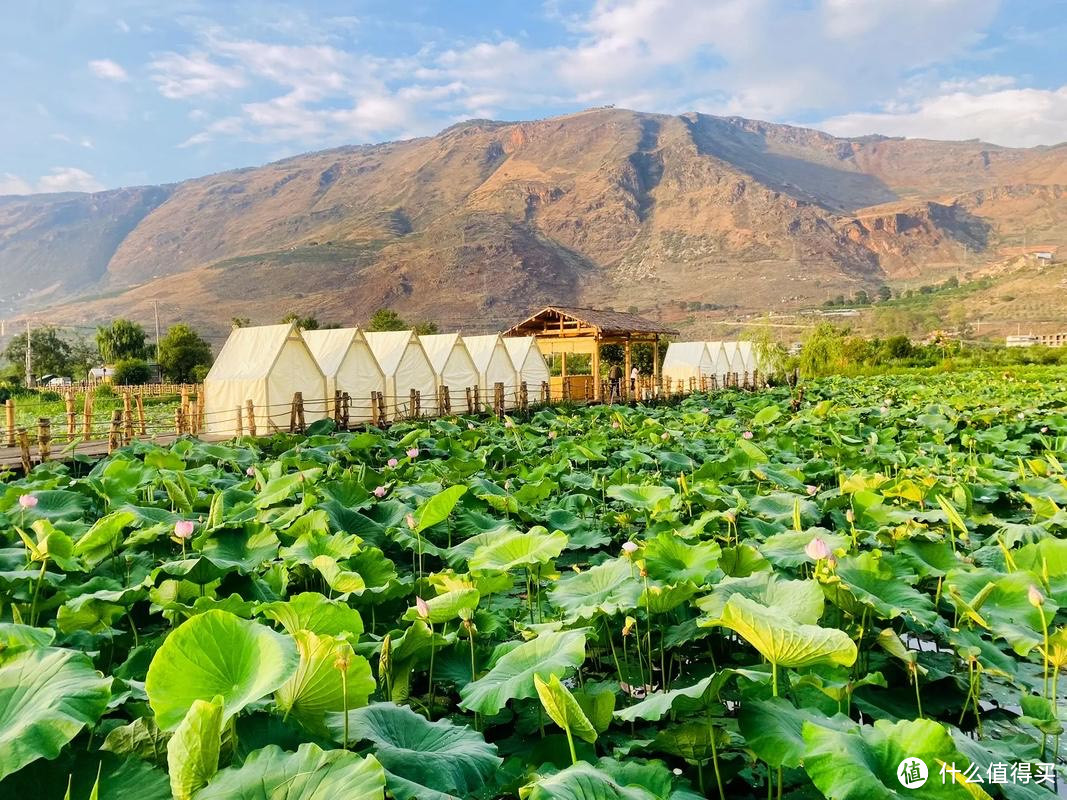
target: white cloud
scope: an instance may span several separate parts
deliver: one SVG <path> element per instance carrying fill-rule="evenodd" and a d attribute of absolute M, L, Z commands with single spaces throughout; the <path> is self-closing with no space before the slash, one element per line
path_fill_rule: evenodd
<path fill-rule="evenodd" d="M 128 81 L 129 77 L 126 71 L 121 65 L 114 61 L 109 59 L 100 59 L 88 61 L 89 68 L 93 74 L 102 79 L 120 82 Z"/>
<path fill-rule="evenodd" d="M 170 99 L 181 99 L 204 95 L 216 95 L 229 90 L 240 89 L 246 85 L 246 80 L 241 70 L 216 63 L 204 52 L 195 52 L 187 56 L 171 52 L 160 55 L 151 62 L 152 78 L 158 83 L 161 94 Z"/>
<path fill-rule="evenodd" d="M 103 186 L 93 175 L 86 171 L 75 167 L 53 167 L 48 175 L 42 176 L 37 183 L 36 191 L 44 193 L 69 192 L 93 192 L 103 190 Z"/>
<path fill-rule="evenodd" d="M 30 184 L 16 175 L 9 173 L 0 173 L 0 195 L 21 195 L 31 193 L 33 190 Z"/>
<path fill-rule="evenodd" d="M 977 138 L 997 144 L 1009 146 L 1030 146 L 1067 141 L 1067 84 L 1054 91 L 1028 88 L 981 91 L 982 81 L 970 86 L 971 91 L 960 90 L 934 94 L 909 104 L 896 104 L 885 110 L 877 112 L 843 114 L 825 120 L 818 126 L 838 136 L 852 136 L 873 133 L 920 138 L 951 139 Z"/>

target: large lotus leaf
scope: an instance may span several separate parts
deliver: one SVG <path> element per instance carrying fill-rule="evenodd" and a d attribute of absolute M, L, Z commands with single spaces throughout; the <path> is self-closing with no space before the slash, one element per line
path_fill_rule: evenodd
<path fill-rule="evenodd" d="M 324 556 L 334 560 L 342 560 L 351 557 L 359 551 L 362 539 L 354 534 L 340 533 L 334 534 L 312 531 L 302 534 L 290 547 L 282 547 L 278 552 L 287 565 L 304 564 L 313 564 L 317 558 Z"/>
<path fill-rule="evenodd" d="M 822 517 L 822 512 L 817 504 L 810 499 L 798 497 L 795 493 L 777 492 L 766 495 L 760 495 L 752 498 L 749 504 L 750 510 L 755 514 L 778 523 L 792 526 L 795 508 L 799 511 L 802 523 L 806 528 L 815 525 Z"/>
<path fill-rule="evenodd" d="M 121 543 L 122 531 L 136 522 L 136 516 L 128 511 L 116 511 L 99 518 L 89 529 L 76 540 L 74 547 L 74 555 L 90 568 L 95 567 L 118 550 Z"/>
<path fill-rule="evenodd" d="M 459 500 L 468 490 L 467 486 L 455 485 L 435 494 L 417 509 L 414 515 L 416 521 L 415 532 L 421 532 L 446 520 L 452 512 Z"/>
<path fill-rule="evenodd" d="M 459 617 L 462 613 L 472 611 L 477 607 L 480 599 L 480 592 L 473 588 L 458 588 L 438 595 L 426 601 L 428 612 L 427 620 L 431 625 L 450 621 Z M 423 617 L 417 606 L 412 606 L 405 613 L 401 619 L 412 621 Z"/>
<path fill-rule="evenodd" d="M 294 640 L 261 624 L 244 620 L 226 611 L 212 610 L 191 618 L 172 631 L 152 659 L 145 682 L 145 690 L 160 727 L 165 730 L 176 728 L 195 700 L 210 700 L 217 695 L 223 697 L 225 717 L 230 718 L 247 705 L 275 691 L 293 675 L 300 661 Z"/>
<path fill-rule="evenodd" d="M 0 782 L 0 797 L 30 800 L 47 800 L 63 798 L 106 800 L 172 800 L 167 775 L 163 770 L 137 758 L 122 758 L 110 752 L 87 751 L 80 747 L 67 747 L 55 760 L 40 759 Z"/>
<path fill-rule="evenodd" d="M 711 594 L 696 601 L 696 606 L 709 615 L 710 619 L 717 620 L 722 614 L 724 607 L 731 597 L 738 595 L 753 600 L 798 623 L 813 625 L 821 618 L 824 608 L 824 595 L 819 583 L 813 580 L 780 580 L 774 572 L 760 572 L 744 578 L 728 578 L 717 583 Z"/>
<path fill-rule="evenodd" d="M 739 730 L 745 738 L 746 744 L 758 757 L 773 766 L 797 767 L 801 764 L 806 750 L 803 734 L 805 723 L 845 732 L 858 727 L 856 723 L 842 715 L 827 717 L 814 708 L 797 708 L 783 698 L 771 698 L 767 700 L 747 700 L 742 704 L 738 719 Z"/>
<path fill-rule="evenodd" d="M 89 509 L 90 501 L 88 497 L 79 493 L 62 489 L 37 491 L 33 493 L 38 502 L 36 506 L 23 512 L 19 510 L 8 510 L 8 515 L 17 521 L 24 516 L 26 524 L 39 520 L 46 520 L 53 523 L 70 522 L 81 520 Z"/>
<path fill-rule="evenodd" d="M 547 683 L 535 674 L 534 679 L 535 688 L 542 705 L 550 718 L 561 728 L 589 743 L 596 742 L 597 732 L 577 701 L 556 675 L 552 675 Z"/>
<path fill-rule="evenodd" d="M 858 557 L 840 560 L 835 572 L 844 585 L 856 600 L 871 607 L 881 619 L 889 620 L 904 615 L 926 627 L 933 626 L 939 618 L 930 598 L 909 585 L 908 576 L 899 575 L 882 559 L 875 558 L 869 552 Z M 839 595 L 832 591 L 828 595 L 837 602 Z"/>
<path fill-rule="evenodd" d="M 478 680 L 468 684 L 461 690 L 461 707 L 488 715 L 497 714 L 509 700 L 535 697 L 534 676 L 563 675 L 571 669 L 578 667 L 585 659 L 585 632 L 569 631 L 543 633 L 534 639 L 519 645 L 499 659 L 488 674 Z"/>
<path fill-rule="evenodd" d="M 700 585 L 704 583 L 716 568 L 721 549 L 716 542 L 703 542 L 690 545 L 672 533 L 663 532 L 646 543 L 643 555 L 650 578 L 673 584 L 691 582 Z"/>
<path fill-rule="evenodd" d="M 275 694 L 279 709 L 298 720 L 310 730 L 325 733 L 324 719 L 327 712 L 335 712 L 364 706 L 376 687 L 369 663 L 364 657 L 355 655 L 352 646 L 347 641 L 330 636 L 320 636 L 308 631 L 298 631 L 294 637 L 300 657 L 299 667 L 290 679 Z M 344 681 L 342 679 L 341 666 L 345 666 Z"/>
<path fill-rule="evenodd" d="M 638 719 L 653 721 L 659 720 L 672 710 L 681 711 L 694 711 L 708 706 L 713 702 L 727 681 L 736 676 L 740 676 L 754 682 L 765 683 L 771 680 L 771 673 L 745 669 L 723 669 L 704 678 L 689 686 L 651 693 L 643 700 L 631 706 L 616 710 L 613 715 L 618 719 L 631 722 Z"/>
<path fill-rule="evenodd" d="M 608 773 L 585 762 L 580 762 L 562 771 L 541 779 L 529 789 L 528 800 L 664 800 L 665 796 L 654 793 L 639 785 L 626 786 L 619 783 Z"/>
<path fill-rule="evenodd" d="M 322 473 L 322 468 L 313 468 L 280 476 L 269 480 L 260 492 L 255 503 L 256 508 L 263 509 L 279 504 L 301 492 L 307 487 L 313 485 Z"/>
<path fill-rule="evenodd" d="M 847 634 L 840 630 L 798 623 L 786 616 L 740 595 L 733 595 L 725 606 L 719 623 L 739 634 L 771 662 L 784 667 L 799 667 L 822 663 L 834 663 L 849 667 L 855 662 L 858 653 L 856 645 Z"/>
<path fill-rule="evenodd" d="M 219 567 L 235 569 L 243 573 L 252 572 L 266 562 L 273 560 L 278 554 L 279 540 L 270 529 L 252 524 L 248 524 L 235 529 L 225 529 L 212 532 L 210 538 L 203 542 L 201 552 Z"/>
<path fill-rule="evenodd" d="M 121 756 L 131 756 L 160 765 L 165 766 L 167 758 L 167 745 L 171 734 L 160 730 L 153 716 L 144 716 L 136 719 L 132 722 L 113 729 L 109 732 L 100 749 Z"/>
<path fill-rule="evenodd" d="M 812 560 L 807 554 L 805 548 L 815 538 L 822 539 L 832 551 L 849 547 L 850 539 L 843 534 L 833 533 L 823 528 L 810 528 L 802 531 L 789 530 L 769 536 L 759 547 L 760 552 L 772 563 L 781 567 L 796 567 L 803 564 L 810 564 Z"/>
<path fill-rule="evenodd" d="M 944 580 L 949 596 L 958 604 L 957 596 L 977 615 L 970 617 L 984 627 L 991 630 L 994 636 L 1006 640 L 1020 657 L 1043 643 L 1041 612 L 1029 603 L 1028 596 L 1030 587 L 1040 584 L 1038 579 L 1028 571 L 1022 570 L 1006 574 L 988 569 L 974 569 L 967 572 L 961 569 L 950 572 Z M 1059 607 L 1052 600 L 1046 599 L 1043 609 L 1047 621 L 1053 619 Z"/>
<path fill-rule="evenodd" d="M 318 592 L 305 592 L 291 597 L 286 601 L 279 601 L 261 605 L 259 610 L 264 616 L 281 624 L 291 636 L 301 630 L 307 630 L 320 635 L 337 636 L 347 635 L 353 643 L 364 630 L 363 622 L 359 612 L 342 602 L 328 599 Z"/>
<path fill-rule="evenodd" d="M 0 666 L 0 780 L 39 758 L 54 759 L 66 744 L 85 726 L 95 723 L 106 708 L 110 697 L 111 679 L 100 677 L 85 654 L 70 650 L 47 647 L 23 650 L 4 660 Z"/>
<path fill-rule="evenodd" d="M 567 535 L 560 531 L 549 533 L 543 528 L 535 528 L 528 532 L 514 532 L 494 537 L 490 543 L 480 546 L 469 559 L 469 568 L 472 572 L 493 571 L 505 572 L 521 567 L 531 567 L 547 563 L 559 556 L 567 543 Z"/>
<path fill-rule="evenodd" d="M 0 623 L 0 658 L 5 659 L 11 658 L 17 650 L 30 649 L 49 646 L 55 639 L 55 630 L 48 628 L 38 628 L 23 624 L 11 623 Z"/>
<path fill-rule="evenodd" d="M 565 611 L 570 618 L 587 619 L 598 613 L 611 614 L 635 609 L 643 587 L 636 578 L 637 568 L 628 560 L 616 557 L 582 572 L 565 574 L 550 590 L 549 596 L 553 604 Z"/>
<path fill-rule="evenodd" d="M 486 742 L 481 734 L 468 727 L 456 725 L 444 719 L 432 723 L 407 707 L 390 703 L 378 703 L 349 712 L 349 736 L 352 743 L 367 739 L 374 745 L 374 755 L 387 771 L 387 780 L 393 793 L 399 794 L 393 787 L 394 777 L 409 781 L 426 788 L 422 796 L 432 791 L 468 798 L 494 782 L 494 774 L 502 762 L 496 753 L 496 746 Z M 344 714 L 329 714 L 327 724 L 335 738 L 342 739 L 344 731 Z"/>
<path fill-rule="evenodd" d="M 288 753 L 273 744 L 251 753 L 241 766 L 221 770 L 211 782 L 194 796 L 196 800 L 385 800 L 385 772 L 373 756 L 362 757 L 344 750 L 323 750 L 314 744 L 308 743 L 300 746 L 296 753 Z"/>
<path fill-rule="evenodd" d="M 167 760 L 171 789 L 174 800 L 190 800 L 194 792 L 207 784 L 218 768 L 222 733 L 223 709 L 221 696 L 210 702 L 196 699 L 167 744 Z"/>
<path fill-rule="evenodd" d="M 895 724 L 879 719 L 872 727 L 864 726 L 844 731 L 806 722 L 802 728 L 805 747 L 803 766 L 814 784 L 826 797 L 838 800 L 874 800 L 884 798 L 916 798 L 923 800 L 954 798 L 973 800 L 974 796 L 968 787 L 948 779 L 943 784 L 940 775 L 940 761 L 962 771 L 971 763 L 960 753 L 943 725 L 930 720 L 902 721 Z M 906 758 L 917 758 L 925 762 L 929 778 L 922 787 L 906 789 L 897 774 Z"/>
<path fill-rule="evenodd" d="M 612 485 L 607 488 L 607 495 L 630 506 L 655 513 L 667 508 L 675 494 L 674 490 L 668 486 L 656 485 Z"/>

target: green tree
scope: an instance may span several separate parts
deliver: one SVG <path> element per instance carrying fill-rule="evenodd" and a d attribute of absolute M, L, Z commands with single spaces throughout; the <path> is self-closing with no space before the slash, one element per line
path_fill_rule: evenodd
<path fill-rule="evenodd" d="M 235 329 L 247 327 L 251 324 L 250 318 L 246 317 L 231 317 L 231 328 Z"/>
<path fill-rule="evenodd" d="M 162 373 L 174 382 L 192 382 L 194 378 L 194 371 L 197 366 L 210 366 L 212 359 L 212 351 L 210 345 L 195 331 L 186 324 L 178 324 L 171 327 L 163 337 L 159 347 L 160 353 L 159 360 Z"/>
<path fill-rule="evenodd" d="M 416 322 L 412 329 L 419 335 L 433 335 L 439 333 L 438 325 L 435 322 L 429 321 Z"/>
<path fill-rule="evenodd" d="M 289 312 L 281 320 L 282 324 L 296 323 L 297 327 L 303 330 L 318 330 L 322 325 L 316 317 L 312 316 L 302 317 L 294 312 Z"/>
<path fill-rule="evenodd" d="M 138 324 L 126 319 L 119 318 L 114 320 L 110 325 L 101 327 L 97 331 L 96 338 L 98 349 L 103 360 L 107 363 L 114 363 L 121 360 L 142 358 L 145 352 L 146 335 L 144 329 Z"/>
<path fill-rule="evenodd" d="M 870 305 L 870 298 L 868 293 L 864 290 L 858 290 L 854 295 L 853 301 L 855 305 Z"/>
<path fill-rule="evenodd" d="M 878 289 L 878 297 L 879 301 L 884 302 L 889 301 L 892 297 L 892 292 L 891 288 L 887 285 L 882 284 Z"/>
<path fill-rule="evenodd" d="M 112 381 L 118 385 L 142 385 L 148 383 L 151 377 L 151 369 L 144 359 L 123 359 L 115 363 Z"/>
<path fill-rule="evenodd" d="M 392 309 L 384 308 L 380 308 L 374 312 L 367 326 L 367 330 L 372 332 L 391 331 L 408 330 L 410 326 Z"/>
<path fill-rule="evenodd" d="M 94 337 L 80 336 L 70 340 L 71 350 L 69 362 L 70 375 L 77 380 L 85 379 L 90 369 L 100 365 L 101 357 Z"/>
<path fill-rule="evenodd" d="M 32 344 L 32 368 L 35 375 L 56 374 L 65 375 L 69 373 L 71 365 L 72 345 L 53 327 L 40 327 L 32 330 L 30 340 Z M 25 363 L 27 344 L 27 333 L 19 333 L 11 339 L 4 352 L 6 358 L 16 370 L 21 370 Z"/>
<path fill-rule="evenodd" d="M 826 375 L 839 371 L 844 365 L 845 334 L 840 330 L 829 323 L 824 322 L 819 324 L 809 332 L 803 344 L 799 357 L 799 366 L 801 374 L 808 378 Z"/>

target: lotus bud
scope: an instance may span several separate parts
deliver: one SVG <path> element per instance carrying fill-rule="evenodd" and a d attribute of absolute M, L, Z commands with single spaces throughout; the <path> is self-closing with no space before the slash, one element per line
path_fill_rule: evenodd
<path fill-rule="evenodd" d="M 613 429 L 617 429 L 621 427 L 618 421 L 613 421 L 611 426 Z"/>
<path fill-rule="evenodd" d="M 411 448 L 406 451 L 407 457 L 411 459 L 417 458 L 419 454 L 419 448 Z"/>
<path fill-rule="evenodd" d="M 854 511 L 850 508 L 845 511 L 845 517 L 847 521 L 850 525 L 854 523 L 855 519 Z"/>
<path fill-rule="evenodd" d="M 1043 606 L 1044 602 L 1044 597 L 1040 591 L 1033 585 L 1030 585 L 1028 592 L 1028 600 L 1030 604 L 1036 608 Z"/>
<path fill-rule="evenodd" d="M 387 493 L 387 489 L 385 485 L 380 485 L 373 490 L 373 494 L 379 499 L 384 497 Z"/>
<path fill-rule="evenodd" d="M 19 497 L 18 501 L 21 508 L 25 510 L 35 508 L 38 504 L 39 500 L 35 495 L 29 494 L 24 494 Z"/>
<path fill-rule="evenodd" d="M 387 634 L 383 639 L 379 659 L 379 674 L 383 675 L 389 672 L 391 667 L 391 635 Z"/>
<path fill-rule="evenodd" d="M 723 517 L 729 524 L 733 524 L 736 520 L 736 513 L 734 509 L 729 509 L 723 513 Z"/>
<path fill-rule="evenodd" d="M 430 615 L 430 609 L 427 602 L 422 597 L 416 597 L 416 606 L 419 616 L 424 619 L 428 619 Z"/>
<path fill-rule="evenodd" d="M 1025 413 L 1020 411 L 1017 415 L 1017 419 L 1021 420 L 1025 419 Z"/>
<path fill-rule="evenodd" d="M 648 577 L 647 566 L 644 561 L 639 561 L 638 564 L 640 577 L 643 579 Z"/>
<path fill-rule="evenodd" d="M 815 561 L 820 561 L 828 558 L 832 555 L 832 551 L 826 542 L 821 537 L 815 537 L 805 546 L 805 551 L 809 558 Z"/>
<path fill-rule="evenodd" d="M 405 518 L 405 522 L 408 527 L 413 530 L 416 528 L 417 524 L 414 516 L 412 513 L 408 513 Z"/>
<path fill-rule="evenodd" d="M 255 475 L 255 471 L 254 467 L 250 466 L 246 469 L 245 474 L 249 477 L 254 477 Z"/>
<path fill-rule="evenodd" d="M 467 429 L 473 431 L 475 428 L 474 424 L 468 422 L 467 427 Z"/>
<path fill-rule="evenodd" d="M 753 438 L 754 434 L 750 431 L 745 431 L 743 434 L 743 438 L 746 440 L 750 440 Z"/>
<path fill-rule="evenodd" d="M 630 615 L 625 618 L 623 629 L 622 627 L 622 636 L 625 637 L 629 636 L 633 628 L 636 624 L 636 619 Z"/>
<path fill-rule="evenodd" d="M 513 422 L 510 418 L 506 418 L 505 421 L 504 426 L 509 429 L 514 427 L 514 423 Z"/>
<path fill-rule="evenodd" d="M 815 496 L 818 492 L 818 487 L 814 485 L 806 485 L 806 491 L 809 496 Z"/>
<path fill-rule="evenodd" d="M 397 458 L 393 457 L 394 458 L 389 458 L 387 462 L 387 466 L 391 468 L 395 468 L 399 463 Z"/>
<path fill-rule="evenodd" d="M 1048 432 L 1048 428 L 1047 426 L 1043 426 L 1039 429 L 1042 434 L 1046 434 Z"/>
<path fill-rule="evenodd" d="M 338 647 L 337 656 L 333 664 L 333 668 L 343 673 L 347 673 L 350 665 L 350 655 L 347 649 Z"/>
<path fill-rule="evenodd" d="M 174 535 L 180 539 L 190 539 L 194 532 L 195 526 L 193 522 L 188 520 L 179 520 L 175 523 L 174 530 Z"/>
<path fill-rule="evenodd" d="M 634 553 L 639 549 L 637 544 L 631 541 L 627 541 L 622 544 L 622 548 L 623 554 L 627 557 L 631 556 Z"/>
<path fill-rule="evenodd" d="M 551 441 L 557 438 L 557 432 L 553 430 L 548 432 L 548 437 Z"/>
<path fill-rule="evenodd" d="M 669 440 L 670 436 L 671 435 L 667 432 L 663 432 L 661 435 L 661 440 L 665 441 Z"/>

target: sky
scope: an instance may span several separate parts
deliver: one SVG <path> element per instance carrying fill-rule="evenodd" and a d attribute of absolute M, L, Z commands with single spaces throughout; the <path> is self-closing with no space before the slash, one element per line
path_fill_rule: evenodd
<path fill-rule="evenodd" d="M 983 140 L 1009 147 L 1054 144 L 1067 139 L 1067 0 L 514 0 L 429 2 L 425 0 L 166 0 L 19 0 L 0 7 L 0 194 L 77 191 L 172 182 L 328 147 L 431 135 L 466 118 L 533 119 L 608 104 L 650 112 L 733 115 L 816 127 L 844 137 L 869 134 Z"/>

